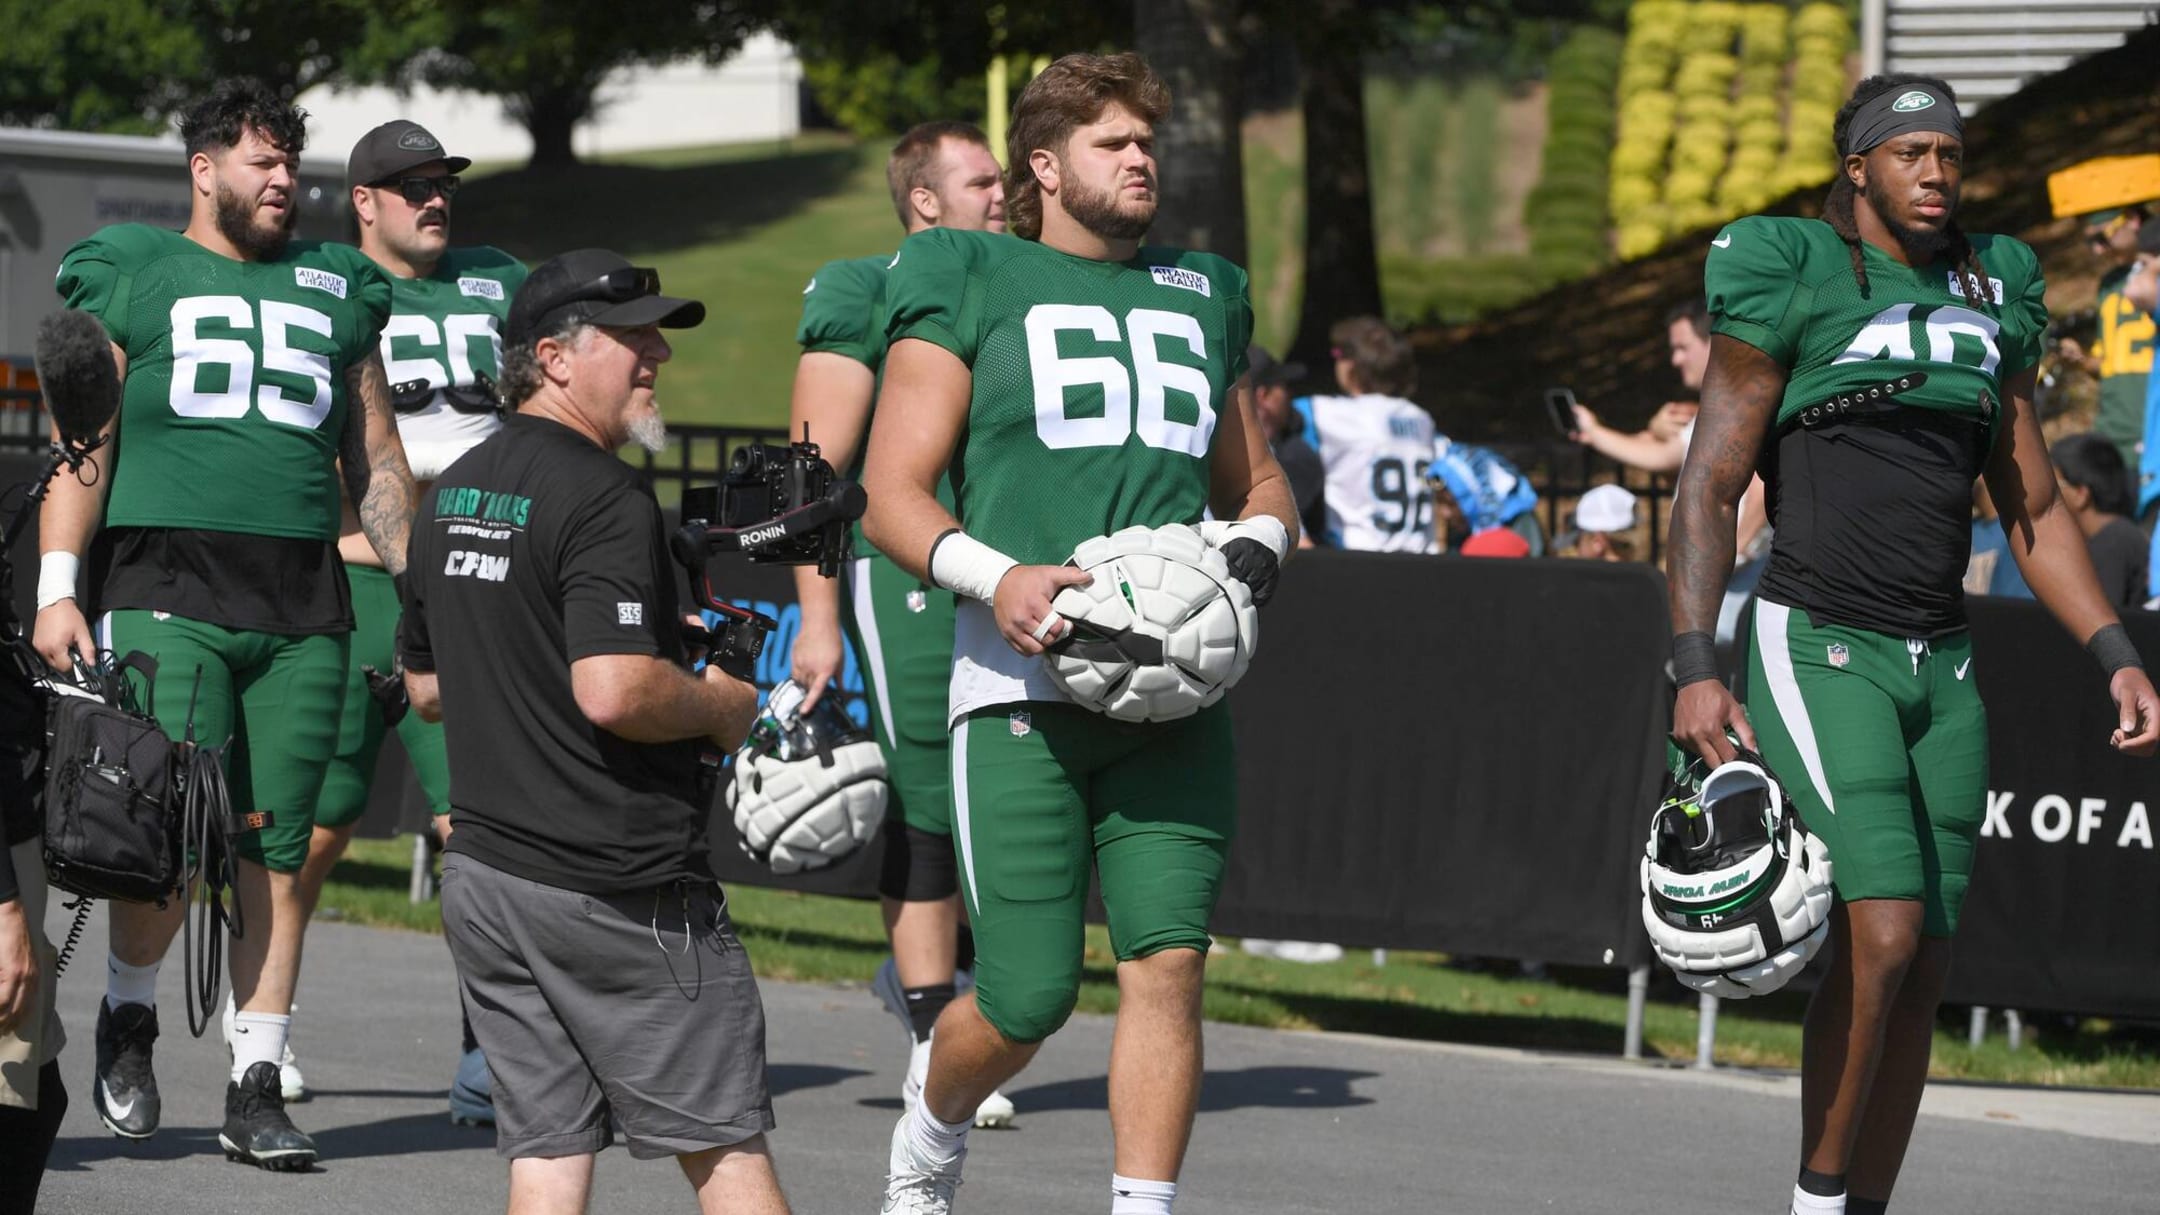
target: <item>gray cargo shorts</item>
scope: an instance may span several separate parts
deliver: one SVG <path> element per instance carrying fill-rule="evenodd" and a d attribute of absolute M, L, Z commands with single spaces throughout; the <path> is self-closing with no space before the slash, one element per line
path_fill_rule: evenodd
<path fill-rule="evenodd" d="M 754 977 L 716 884 L 685 882 L 624 894 L 588 894 L 526 880 L 454 851 L 444 856 L 441 894 L 442 920 L 473 1030 L 493 1073 L 499 1156 L 548 1158 L 596 1152 L 613 1142 L 611 1122 L 619 1120 L 630 1154 L 641 1159 L 692 1153 L 743 1142 L 775 1127 L 767 1083 L 764 1016 Z"/>

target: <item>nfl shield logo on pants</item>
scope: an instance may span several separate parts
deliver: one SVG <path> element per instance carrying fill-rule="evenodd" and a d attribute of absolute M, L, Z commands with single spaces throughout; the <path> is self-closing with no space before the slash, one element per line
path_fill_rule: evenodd
<path fill-rule="evenodd" d="M 1013 712 L 1009 718 L 1009 729 L 1012 736 L 1017 737 L 1027 737 L 1032 731 L 1031 716 L 1028 712 Z"/>
<path fill-rule="evenodd" d="M 1850 659 L 1848 647 L 1840 643 L 1832 643 L 1827 648 L 1828 662 L 1834 667 L 1842 669 L 1848 666 Z"/>

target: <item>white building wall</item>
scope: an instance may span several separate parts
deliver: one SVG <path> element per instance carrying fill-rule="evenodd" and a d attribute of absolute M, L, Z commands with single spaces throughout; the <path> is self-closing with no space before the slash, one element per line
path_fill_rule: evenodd
<path fill-rule="evenodd" d="M 618 70 L 601 87 L 597 114 L 574 129 L 573 146 L 581 157 L 663 148 L 784 139 L 798 134 L 800 65 L 790 45 L 767 33 L 753 36 L 739 52 L 715 68 L 696 60 Z M 505 116 L 501 100 L 490 96 L 420 87 L 405 95 L 383 86 L 339 91 L 327 86 L 309 90 L 297 100 L 310 113 L 308 162 L 317 169 L 341 163 L 359 137 L 380 123 L 400 116 L 420 123 L 436 135 L 451 153 L 482 162 L 521 162 L 531 155 L 531 142 L 523 127 Z"/>

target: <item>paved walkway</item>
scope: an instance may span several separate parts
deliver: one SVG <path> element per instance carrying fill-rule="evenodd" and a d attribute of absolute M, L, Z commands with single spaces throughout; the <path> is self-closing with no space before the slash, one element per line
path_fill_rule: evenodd
<path fill-rule="evenodd" d="M 1782 1215 L 1794 1164 L 1797 1082 L 1788 1077 L 1627 1065 L 1614 1060 L 1210 1025 L 1208 1080 L 1178 1209 L 1181 1215 L 1597 1213 L 1601 1215 Z M 187 1038 L 176 956 L 161 978 L 163 1036 L 157 1048 L 166 1127 L 152 1140 L 134 1145 L 105 1134 L 90 1109 L 91 1030 L 102 972 L 102 924 L 89 933 L 61 993 L 72 1043 L 63 1060 L 73 1102 L 39 1210 L 58 1213 L 398 1215 L 502 1210 L 507 1178 L 488 1132 L 450 1126 L 443 1097 L 459 1045 L 451 962 L 438 938 L 325 923 L 311 931 L 294 1043 L 315 1096 L 293 1112 L 324 1150 L 324 1165 L 311 1175 L 270 1175 L 224 1161 L 216 1146 L 226 1066 L 214 1024 L 206 1041 Z M 2160 1096 L 1943 1085 L 1931 1088 L 1896 1209 L 1993 1215 L 2145 1213 L 2160 1207 Z M 781 1126 L 773 1140 L 786 1187 L 800 1215 L 874 1213 L 905 1052 L 898 1027 L 865 990 L 767 983 L 772 1079 Z M 1105 1212 L 1110 1164 L 1104 1071 L 1110 1021 L 1079 1015 L 1009 1090 L 1020 1112 L 1018 1129 L 974 1136 L 962 1215 Z M 599 1166 L 595 1212 L 691 1211 L 696 1207 L 675 1168 L 608 1151 Z"/>

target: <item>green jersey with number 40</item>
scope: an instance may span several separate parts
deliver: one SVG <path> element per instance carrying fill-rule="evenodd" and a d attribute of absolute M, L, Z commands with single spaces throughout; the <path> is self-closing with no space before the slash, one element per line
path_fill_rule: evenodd
<path fill-rule="evenodd" d="M 1132 525 L 1197 524 L 1207 504 L 1210 451 L 1231 388 L 1244 373 L 1252 323 L 1245 271 L 1216 255 L 1149 246 L 1127 262 L 1094 261 L 1004 234 L 933 229 L 909 237 L 888 273 L 889 337 L 925 339 L 954 353 L 972 369 L 972 397 L 966 427 L 950 465 L 960 521 L 970 535 L 1026 564 L 1063 563 L 1081 541 Z"/>
<path fill-rule="evenodd" d="M 1767 599 L 1808 610 L 1816 621 L 1854 625 L 1913 639 L 1963 628 L 1961 578 L 1969 555 L 1971 490 L 2006 419 L 2004 384 L 2038 363 L 2046 322 L 2044 279 L 2032 249 L 2013 238 L 1976 234 L 1967 237 L 1985 271 L 1986 300 L 1971 300 L 1956 268 L 1945 258 L 1910 267 L 1863 240 L 1867 290 L 1862 290 L 1848 246 L 1826 222 L 1810 219 L 1751 217 L 1730 224 L 1711 242 L 1704 280 L 1713 333 L 1757 347 L 1789 373 L 1762 467 L 1776 539 L 1760 591 Z M 1925 373 L 1924 384 L 1894 397 L 1896 408 L 1813 427 L 1800 425 L 1807 407 L 1916 372 Z"/>
<path fill-rule="evenodd" d="M 64 257 L 55 285 L 67 306 L 95 314 L 128 358 L 106 525 L 210 530 L 332 541 L 338 536 L 340 489 L 334 465 L 347 411 L 346 370 L 372 351 L 392 302 L 389 279 L 355 248 L 295 240 L 276 261 L 242 262 L 209 251 L 178 232 L 131 224 L 109 227 L 72 247 Z"/>

